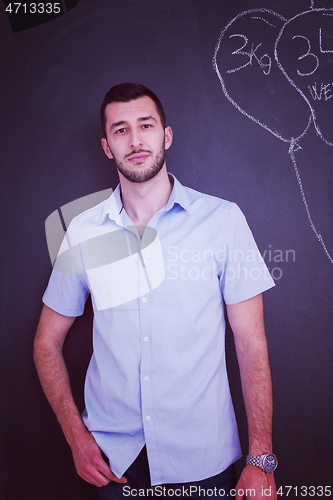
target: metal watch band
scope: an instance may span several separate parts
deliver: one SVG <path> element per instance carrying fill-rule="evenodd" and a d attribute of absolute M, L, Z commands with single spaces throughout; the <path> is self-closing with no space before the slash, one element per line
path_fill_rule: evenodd
<path fill-rule="evenodd" d="M 261 463 L 261 456 L 253 456 L 247 455 L 246 460 L 246 464 L 248 464 L 256 466 L 262 469 L 263 469 Z"/>
<path fill-rule="evenodd" d="M 259 456 L 253 456 L 247 455 L 246 460 L 246 464 L 248 464 L 256 466 L 262 469 L 263 471 L 267 473 L 269 472 L 273 472 L 276 468 L 278 464 L 278 461 L 276 456 L 272 453 L 265 453 Z"/>

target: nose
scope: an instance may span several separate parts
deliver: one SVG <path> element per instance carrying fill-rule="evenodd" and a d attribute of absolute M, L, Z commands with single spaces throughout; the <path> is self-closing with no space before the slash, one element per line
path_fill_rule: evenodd
<path fill-rule="evenodd" d="M 136 129 L 133 129 L 131 134 L 130 141 L 130 147 L 133 148 L 137 148 L 142 146 L 143 144 L 143 142 L 141 136 L 140 131 Z"/>

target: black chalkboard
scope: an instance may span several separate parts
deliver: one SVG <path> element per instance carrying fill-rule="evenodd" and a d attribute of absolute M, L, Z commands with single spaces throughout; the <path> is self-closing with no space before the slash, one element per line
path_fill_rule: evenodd
<path fill-rule="evenodd" d="M 333 441 L 331 422 L 333 411 L 332 385 L 333 319 L 332 291 L 333 265 L 333 130 L 332 121 L 333 91 L 333 0 L 236 0 L 227 3 L 222 0 L 81 0 L 77 2 L 61 2 L 61 15 L 33 24 L 17 22 L 5 10 L 9 2 L 3 2 L 0 15 L 2 84 L 1 183 L 1 259 L 2 301 L 1 328 L 2 378 L 0 487 L 6 500 L 22 498 L 75 500 L 94 499 L 94 490 L 76 475 L 69 448 L 41 390 L 32 359 L 32 343 L 51 266 L 45 234 L 45 221 L 57 209 L 79 198 L 117 186 L 115 167 L 105 156 L 100 146 L 99 106 L 108 88 L 123 81 L 134 81 L 148 86 L 161 98 L 175 139 L 167 155 L 167 167 L 182 183 L 200 191 L 236 202 L 245 214 L 277 286 L 265 294 L 265 317 L 274 388 L 274 449 L 280 460 L 275 480 L 285 496 L 290 485 L 289 498 L 298 497 L 332 487 Z M 84 316 L 76 321 L 64 347 L 74 395 L 79 407 L 83 410 L 83 381 L 91 350 L 91 308 L 88 303 Z M 247 453 L 246 420 L 231 332 L 227 332 L 228 367 L 243 449 Z"/>

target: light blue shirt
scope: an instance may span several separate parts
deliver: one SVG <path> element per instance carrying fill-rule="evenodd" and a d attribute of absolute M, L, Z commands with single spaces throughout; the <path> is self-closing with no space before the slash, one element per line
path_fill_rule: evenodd
<path fill-rule="evenodd" d="M 108 200 L 74 218 L 67 232 L 60 255 L 70 248 L 78 249 L 78 261 L 70 269 L 60 265 L 54 269 L 43 300 L 46 305 L 63 315 L 77 316 L 82 314 L 89 292 L 94 310 L 93 353 L 86 376 L 84 421 L 100 447 L 109 458 L 112 471 L 120 477 L 135 459 L 146 443 L 152 485 L 196 481 L 218 474 L 241 456 L 238 434 L 227 378 L 225 359 L 225 323 L 223 303 L 232 304 L 248 299 L 270 288 L 274 285 L 244 217 L 237 205 L 184 187 L 171 176 L 174 184 L 171 195 L 166 205 L 153 216 L 140 242 L 135 227 L 122 206 L 119 185 Z"/>

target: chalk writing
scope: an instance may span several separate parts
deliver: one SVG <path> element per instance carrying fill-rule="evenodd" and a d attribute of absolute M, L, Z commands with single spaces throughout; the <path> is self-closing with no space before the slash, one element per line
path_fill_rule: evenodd
<path fill-rule="evenodd" d="M 254 58 L 262 69 L 265 75 L 267 75 L 270 73 L 272 61 L 271 57 L 267 54 L 265 54 L 259 58 L 256 53 L 258 49 L 263 45 L 260 42 L 254 49 L 254 45 L 252 42 L 251 48 L 249 53 L 241 50 L 246 47 L 248 43 L 248 39 L 245 35 L 239 34 L 233 34 L 228 38 L 238 37 L 243 38 L 244 44 L 239 48 L 232 52 L 232 55 L 243 55 L 249 58 L 248 62 L 234 69 L 227 70 L 227 73 L 235 72 L 248 66 L 248 65 L 252 65 L 253 59 Z M 264 61 L 268 61 L 265 63 Z"/>
<path fill-rule="evenodd" d="M 295 35 L 292 39 L 300 38 L 303 39 L 307 41 L 308 49 L 305 53 L 298 57 L 299 62 L 307 57 L 314 58 L 315 62 L 313 60 L 313 64 L 315 64 L 315 68 L 311 71 L 307 73 L 304 73 L 297 69 L 297 74 L 301 76 L 309 76 L 315 73 L 319 66 L 319 59 L 316 55 L 311 52 L 311 44 L 309 40 L 309 39 L 304 36 L 300 35 Z"/>
<path fill-rule="evenodd" d="M 333 9 L 313 9 L 299 14 L 287 21 L 282 28 L 275 43 L 275 59 L 280 69 L 289 82 L 303 98 L 308 105 L 312 115 L 312 121 L 317 133 L 329 146 L 333 146 L 333 129 L 330 125 L 333 101 L 329 101 L 331 86 L 324 83 L 321 92 L 314 82 L 307 79 L 316 73 L 316 80 L 326 81 L 328 68 L 333 66 L 333 51 L 330 45 L 333 26 Z M 326 99 L 326 111 L 316 109 L 315 102 Z M 303 62 L 307 67 L 300 68 L 299 66 Z M 305 44 L 304 50 L 300 48 L 300 44 Z"/>
<path fill-rule="evenodd" d="M 333 50 L 329 49 L 325 50 L 323 49 L 322 34 L 322 28 L 320 28 L 319 31 L 319 45 L 320 51 L 322 54 L 327 53 L 333 53 Z M 333 14 L 332 15 L 333 17 Z"/>
<path fill-rule="evenodd" d="M 318 89 L 317 84 L 315 81 L 314 84 L 310 86 L 310 84 L 308 87 L 312 96 L 313 100 L 322 100 L 322 98 L 326 101 L 331 98 L 333 97 L 332 89 L 333 83 L 329 83 L 327 84 L 321 83 L 320 88 L 320 90 Z"/>
<path fill-rule="evenodd" d="M 266 9 L 252 9 L 238 14 L 222 31 L 216 45 L 213 60 L 213 66 L 220 81 L 223 92 L 229 101 L 242 113 L 281 140 L 289 144 L 288 153 L 292 162 L 310 225 L 331 263 L 333 259 L 327 249 L 321 234 L 316 228 L 312 219 L 294 154 L 301 148 L 298 143 L 306 134 L 312 123 L 319 136 L 329 146 L 333 146 L 333 129 L 331 125 L 333 86 L 333 82 L 325 83 L 327 68 L 333 66 L 332 30 L 333 26 L 333 9 L 315 8 L 313 0 L 311 0 L 310 9 L 287 20 L 276 12 Z M 315 109 L 315 105 L 318 101 L 325 102 L 325 108 Z M 260 80 L 255 66 L 260 67 L 265 83 Z M 235 49 L 234 40 L 239 41 L 239 46 Z M 316 81 L 308 81 L 316 73 Z M 281 81 L 281 74 L 287 79 Z M 291 84 L 287 89 L 285 81 Z"/>

